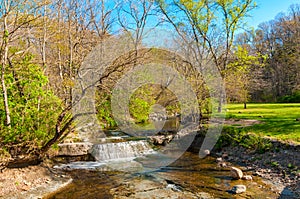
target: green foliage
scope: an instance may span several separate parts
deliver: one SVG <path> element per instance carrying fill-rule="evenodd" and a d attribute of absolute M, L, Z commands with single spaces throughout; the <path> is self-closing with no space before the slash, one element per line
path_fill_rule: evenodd
<path fill-rule="evenodd" d="M 224 126 L 222 134 L 218 141 L 217 145 L 217 148 L 221 148 L 222 146 L 226 146 L 230 145 L 235 146 L 241 146 L 247 149 L 252 150 L 259 153 L 263 153 L 266 151 L 270 150 L 272 146 L 271 142 L 267 139 L 262 137 L 263 136 L 248 133 L 242 128 L 238 128 L 231 126 Z"/>
<path fill-rule="evenodd" d="M 234 119 L 238 120 L 238 118 L 235 114 L 229 113 L 226 114 L 226 119 Z"/>
<path fill-rule="evenodd" d="M 269 139 L 263 138 L 263 136 L 259 135 L 252 134 L 248 134 L 244 136 L 241 143 L 239 144 L 242 146 L 249 149 L 252 149 L 259 153 L 264 153 L 266 151 L 270 150 L 272 148 L 272 144 Z"/>
<path fill-rule="evenodd" d="M 283 103 L 300 103 L 300 91 L 297 91 L 295 92 L 291 95 L 287 95 L 279 98 L 278 101 L 278 102 Z"/>
<path fill-rule="evenodd" d="M 280 164 L 276 161 L 272 161 L 274 162 L 271 162 L 271 166 L 276 167 L 280 166 L 278 165 Z"/>
<path fill-rule="evenodd" d="M 135 98 L 131 100 L 130 107 L 130 111 L 132 115 L 136 120 L 137 123 L 144 123 L 148 120 L 148 116 L 150 112 L 150 110 L 151 104 L 144 100 L 140 98 Z"/>
<path fill-rule="evenodd" d="M 1 147 L 3 148 L 0 148 L 0 159 L 2 160 L 10 157 L 10 155 L 6 148 L 5 147 Z"/>
<path fill-rule="evenodd" d="M 54 150 L 58 151 L 59 149 L 59 147 L 57 143 L 54 144 L 50 147 Z"/>
<path fill-rule="evenodd" d="M 109 128 L 113 128 L 117 126 L 116 122 L 112 116 L 110 95 L 103 93 L 105 94 L 99 95 L 98 93 L 97 102 L 97 108 L 96 106 L 97 112 L 97 116 L 103 127 Z"/>
<path fill-rule="evenodd" d="M 139 88 L 131 95 L 129 103 L 129 112 L 131 116 L 133 122 L 137 124 L 149 124 L 149 115 L 152 110 L 151 109 L 154 104 L 167 104 L 165 108 L 168 114 L 172 114 L 176 112 L 180 112 L 178 104 L 175 100 L 174 103 L 170 98 L 175 97 L 170 94 L 170 91 L 165 90 L 157 101 L 157 97 L 161 91 L 161 87 L 157 85 L 144 85 Z M 105 128 L 109 128 L 116 127 L 117 125 L 113 117 L 111 107 L 111 95 L 108 93 L 98 91 L 96 96 L 97 112 L 97 116 Z M 170 102 L 172 103 L 167 103 Z"/>
<path fill-rule="evenodd" d="M 250 55 L 247 49 L 238 46 L 235 55 L 235 59 L 229 63 L 225 72 L 226 91 L 228 99 L 228 101 L 242 102 L 245 103 L 249 101 L 250 95 L 250 90 L 252 81 L 256 78 L 252 74 L 253 70 L 257 67 L 264 66 L 260 62 L 261 59 L 264 59 L 264 56 L 258 55 L 254 56 Z"/>
<path fill-rule="evenodd" d="M 295 167 L 292 163 L 288 163 L 288 166 L 286 166 L 290 169 L 294 169 Z"/>
<path fill-rule="evenodd" d="M 136 90 L 131 97 L 129 106 L 129 110 L 132 116 L 135 120 L 135 123 L 147 123 L 148 121 L 148 117 L 150 113 L 152 105 L 156 104 L 155 103 L 154 96 L 153 97 L 154 88 L 149 85 L 145 86 L 144 86 Z"/>
<path fill-rule="evenodd" d="M 23 57 L 18 59 L 15 59 L 7 69 L 5 76 L 5 81 L 7 88 L 10 113 L 11 113 L 11 126 L 10 128 L 5 125 L 5 115 L 2 94 L 0 97 L 0 140 L 3 144 L 10 143 L 15 144 L 23 142 L 32 142 L 36 145 L 40 145 L 53 136 L 57 117 L 60 110 L 60 100 L 53 94 L 51 90 L 47 90 L 46 87 L 48 80 L 38 65 L 32 63 L 32 55 L 28 54 Z"/>

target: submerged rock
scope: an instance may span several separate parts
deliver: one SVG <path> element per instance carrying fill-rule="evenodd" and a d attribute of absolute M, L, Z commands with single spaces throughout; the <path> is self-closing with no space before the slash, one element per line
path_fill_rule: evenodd
<path fill-rule="evenodd" d="M 246 186 L 244 185 L 236 185 L 228 192 L 235 194 L 240 194 L 246 192 Z"/>
<path fill-rule="evenodd" d="M 198 194 L 197 192 L 197 198 L 204 199 L 212 199 L 215 197 L 213 197 L 208 193 L 203 192 L 199 192 Z"/>
<path fill-rule="evenodd" d="M 158 179 L 155 175 L 150 177 L 144 176 L 135 177 L 127 180 L 122 181 L 122 183 L 117 187 L 110 189 L 110 194 L 116 199 L 136 199 L 163 198 L 176 199 L 180 198 L 189 199 L 194 199 L 199 198 L 193 193 L 184 189 L 178 185 L 174 184 L 169 184 L 163 179 Z"/>
<path fill-rule="evenodd" d="M 183 191 L 181 187 L 174 184 L 168 184 L 166 188 L 166 189 L 170 189 L 177 192 L 182 192 Z"/>
<path fill-rule="evenodd" d="M 241 179 L 243 177 L 243 173 L 241 169 L 235 167 L 231 167 L 231 176 L 235 179 Z"/>

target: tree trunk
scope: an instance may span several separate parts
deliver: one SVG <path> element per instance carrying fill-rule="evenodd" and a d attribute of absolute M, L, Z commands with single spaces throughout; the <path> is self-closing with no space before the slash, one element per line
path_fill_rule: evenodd
<path fill-rule="evenodd" d="M 248 103 L 244 102 L 244 109 L 247 109 L 247 104 Z"/>
<path fill-rule="evenodd" d="M 5 66 L 2 62 L 2 69 L 1 82 L 3 94 L 3 100 L 5 108 L 6 120 L 6 126 L 10 128 L 11 126 L 10 110 L 9 109 L 8 100 L 7 89 L 6 87 L 4 73 L 5 75 Z"/>
<path fill-rule="evenodd" d="M 223 94 L 222 89 L 219 94 L 219 100 L 218 109 L 218 113 L 221 113 L 222 111 L 222 106 Z"/>
<path fill-rule="evenodd" d="M 6 119 L 6 123 L 5 123 L 8 128 L 11 128 L 11 123 L 10 112 L 9 107 L 7 90 L 5 82 L 5 68 L 7 64 L 8 52 L 8 40 L 9 34 L 7 24 L 7 17 L 6 13 L 10 12 L 9 11 L 9 6 L 8 2 L 5 1 L 5 10 L 6 12 L 3 19 L 3 43 L 1 51 L 1 63 L 2 67 L 1 76 L 1 83 L 3 94 L 3 101 L 5 109 Z"/>
<path fill-rule="evenodd" d="M 46 48 L 47 32 L 47 7 L 45 4 L 44 9 L 43 26 L 43 34 L 41 48 L 42 63 L 44 72 L 48 71 L 46 69 Z"/>
<path fill-rule="evenodd" d="M 66 121 L 64 121 L 65 118 L 69 111 L 71 110 L 72 106 L 70 105 L 66 108 L 65 108 L 59 116 L 56 123 L 56 127 L 55 129 L 56 131 L 54 137 L 47 142 L 41 149 L 41 153 L 43 153 L 47 152 L 48 149 L 59 140 L 68 129 L 71 125 L 75 118 L 76 117 L 72 117 Z"/>

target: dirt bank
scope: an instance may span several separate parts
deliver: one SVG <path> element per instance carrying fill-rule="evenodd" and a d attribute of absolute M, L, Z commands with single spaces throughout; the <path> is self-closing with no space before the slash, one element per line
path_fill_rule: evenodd
<path fill-rule="evenodd" d="M 0 198 L 5 198 L 9 199 L 18 198 L 16 199 L 40 198 L 47 193 L 54 191 L 66 185 L 71 182 L 71 179 L 67 176 L 63 174 L 59 173 L 55 173 L 45 164 L 41 164 L 36 166 L 30 166 L 23 168 L 14 168 L 4 169 L 0 174 Z"/>

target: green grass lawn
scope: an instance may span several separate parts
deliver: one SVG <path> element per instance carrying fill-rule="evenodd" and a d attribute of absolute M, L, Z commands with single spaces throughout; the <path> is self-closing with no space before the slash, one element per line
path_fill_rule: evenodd
<path fill-rule="evenodd" d="M 226 106 L 227 110 L 226 118 L 229 119 L 231 118 L 239 120 L 240 119 L 252 119 L 261 121 L 262 123 L 254 125 L 250 127 L 245 127 L 244 130 L 250 133 L 255 133 L 259 135 L 266 136 L 286 141 L 292 141 L 300 143 L 300 122 L 295 120 L 300 117 L 300 103 L 295 104 L 248 104 L 247 109 L 243 109 L 243 104 L 229 104 Z"/>

